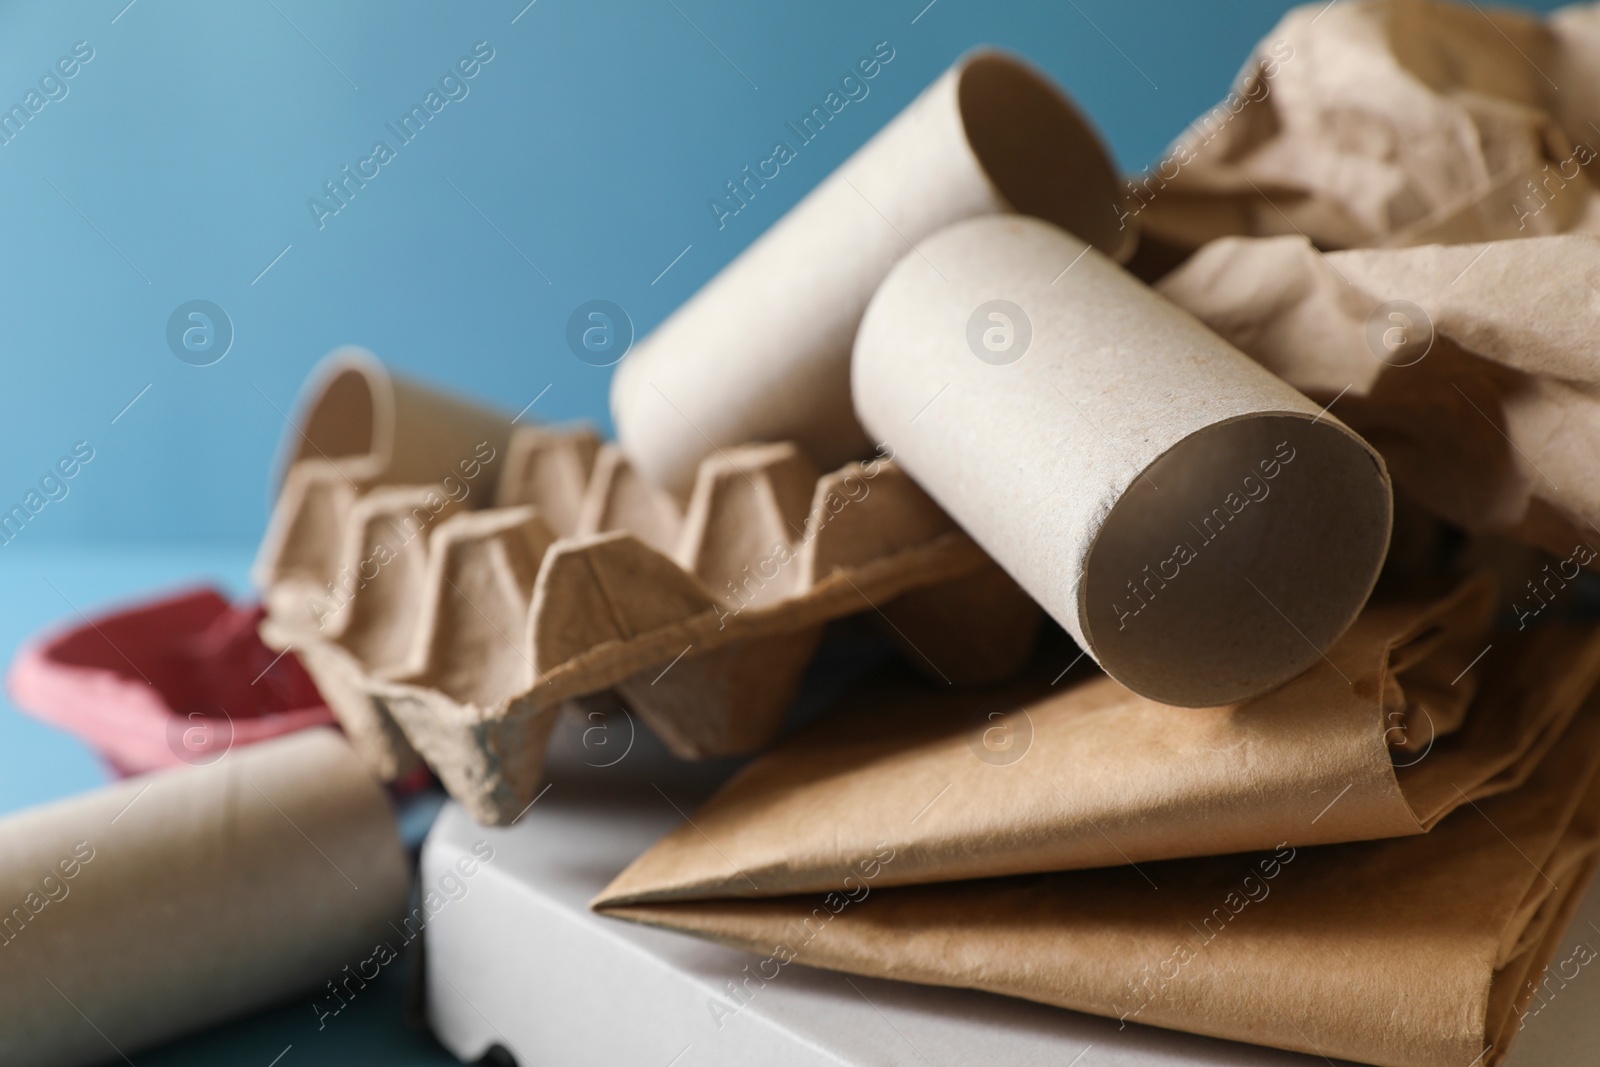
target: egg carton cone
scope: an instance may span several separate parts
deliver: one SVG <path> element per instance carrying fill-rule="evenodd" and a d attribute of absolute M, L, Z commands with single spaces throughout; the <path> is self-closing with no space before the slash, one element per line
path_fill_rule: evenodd
<path fill-rule="evenodd" d="M 337 580 L 343 532 L 349 527 L 354 504 L 366 491 L 385 485 L 435 486 L 443 496 L 453 498 L 464 485 L 474 508 L 492 501 L 514 427 L 509 416 L 393 374 L 367 350 L 348 346 L 337 350 L 318 363 L 295 405 L 297 415 L 285 437 L 275 507 L 252 571 L 256 586 L 266 592 L 270 615 L 297 628 L 316 626 L 315 620 L 293 617 L 329 583 Z"/>
<path fill-rule="evenodd" d="M 427 548 L 435 527 L 461 511 L 460 504 L 425 486 L 375 488 L 349 507 L 332 571 L 337 577 L 315 588 L 294 580 L 275 589 L 261 634 L 270 646 L 295 650 L 368 769 L 382 781 L 397 781 L 414 772 L 423 762 L 392 719 L 370 694 L 367 678 L 407 672 L 412 662 L 412 647 L 426 582 Z"/>
<path fill-rule="evenodd" d="M 676 499 L 644 479 L 619 447 L 607 444 L 597 457 L 592 484 L 582 502 L 578 530 L 587 535 L 616 530 L 624 530 L 634 535 L 640 542 L 665 555 L 675 555 L 683 526 L 683 511 Z"/>
<path fill-rule="evenodd" d="M 587 488 L 591 480 L 602 444 L 594 430 L 586 426 L 547 428 L 520 424 L 513 429 L 500 470 L 495 502 L 499 506 L 533 504 L 540 508 L 542 520 L 560 537 L 570 536 L 578 530 Z"/>
<path fill-rule="evenodd" d="M 680 757 L 694 759 L 751 752 L 777 732 L 828 621 L 859 612 L 878 612 L 907 645 L 922 646 L 923 668 L 950 681 L 997 677 L 1021 666 L 1041 617 L 1037 607 L 890 461 L 854 463 L 822 476 L 792 444 L 731 448 L 704 461 L 688 505 L 680 515 L 672 498 L 643 481 L 614 447 L 599 448 L 574 535 L 559 538 L 544 517 L 548 502 L 457 514 L 433 530 L 408 667 L 360 677 L 373 706 L 386 712 L 449 789 L 482 823 L 508 824 L 532 802 L 541 783 L 545 745 L 564 705 L 612 690 Z M 919 610 L 908 610 L 896 601 L 917 590 L 930 593 Z M 960 640 L 943 631 L 985 631 L 982 640 Z"/>
<path fill-rule="evenodd" d="M 286 473 L 251 573 L 271 620 L 280 628 L 297 632 L 317 629 L 317 621 L 310 608 L 335 581 L 341 561 L 340 554 L 345 531 L 350 525 L 353 510 L 362 490 L 344 464 L 314 456 L 297 462 Z"/>
<path fill-rule="evenodd" d="M 421 654 L 414 651 L 427 583 L 428 551 L 434 530 L 467 507 L 484 474 L 470 465 L 450 485 L 380 486 L 360 496 L 320 458 L 301 460 L 291 468 L 271 526 L 288 542 L 273 553 L 279 567 L 266 587 L 269 616 L 261 632 L 274 649 L 295 649 L 370 772 L 385 782 L 404 779 L 424 762 L 371 689 L 370 680 L 414 673 Z M 492 493 L 496 500 L 534 504 L 551 525 L 572 532 L 600 440 L 590 428 L 553 429 L 519 426 L 511 433 Z"/>

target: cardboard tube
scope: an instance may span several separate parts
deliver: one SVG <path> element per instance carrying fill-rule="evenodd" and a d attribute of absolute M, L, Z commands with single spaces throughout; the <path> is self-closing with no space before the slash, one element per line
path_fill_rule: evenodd
<path fill-rule="evenodd" d="M 345 475 L 364 489 L 373 485 L 434 484 L 449 476 L 460 477 L 465 463 L 490 467 L 489 485 L 493 485 L 499 470 L 491 466 L 507 449 L 512 424 L 509 416 L 390 373 L 368 350 L 353 346 L 337 349 L 315 367 L 297 402 L 299 431 L 286 433 L 279 483 L 291 465 L 312 458 L 338 462 Z M 482 507 L 486 496 L 474 503 Z"/>
<path fill-rule="evenodd" d="M 1043 221 L 1018 217 L 991 217 L 961 222 L 926 240 L 894 268 L 867 310 L 854 348 L 853 383 L 857 414 L 930 494 L 1116 679 L 1139 694 L 1180 707 L 1217 705 L 1246 700 L 1292 678 L 1315 662 L 1352 622 L 1370 593 L 1387 548 L 1392 506 L 1388 476 L 1379 455 L 1337 420 L 1080 240 Z"/>
<path fill-rule="evenodd" d="M 1216 240 L 1159 283 L 1161 292 L 1320 404 L 1338 399 L 1339 413 L 1382 452 L 1398 487 L 1435 516 L 1474 533 L 1504 533 L 1543 549 L 1568 565 L 1600 567 L 1592 538 L 1600 516 L 1600 484 L 1592 457 L 1600 446 L 1600 367 L 1594 356 L 1600 309 L 1591 296 L 1600 286 L 1600 242 L 1591 235 L 1572 234 L 1497 242 L 1491 256 L 1472 244 L 1322 253 L 1301 237 Z M 1537 615 L 1541 599 L 1522 589 L 1512 611 Z"/>
<path fill-rule="evenodd" d="M 387 799 L 343 740 L 330 730 L 316 729 L 228 752 L 216 763 L 138 778 L 0 820 L 0 1001 L 6 1009 L 0 1032 L 0 1063 L 50 1067 L 100 1063 L 313 988 L 371 960 L 376 943 L 394 937 L 389 922 L 404 911 L 410 876 Z"/>
<path fill-rule="evenodd" d="M 1120 221 L 1122 194 L 1115 167 L 1089 121 L 1046 78 L 1010 55 L 985 49 L 964 57 L 650 336 L 618 367 L 610 397 L 619 442 L 645 477 L 686 498 L 700 460 L 717 448 L 755 441 L 795 440 L 821 469 L 832 469 L 871 450 L 850 408 L 848 364 L 852 338 L 872 292 L 911 243 L 963 218 L 1014 211 L 1051 219 L 1119 260 L 1131 254 L 1136 232 Z"/>

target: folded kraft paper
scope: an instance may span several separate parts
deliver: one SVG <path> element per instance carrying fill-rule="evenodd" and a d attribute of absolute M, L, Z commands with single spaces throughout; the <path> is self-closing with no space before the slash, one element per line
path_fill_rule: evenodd
<path fill-rule="evenodd" d="M 101 790 L 16 814 L 0 822 L 0 997 L 6 1019 L 0 1030 L 0 1062 L 31 1067 L 69 1067 L 112 1061 L 166 1039 L 312 990 L 368 957 L 404 911 L 411 877 L 388 800 L 343 740 L 332 730 L 316 729 L 227 752 L 215 763 L 132 778 Z"/>
<path fill-rule="evenodd" d="M 730 1015 L 793 962 L 878 977 L 985 990 L 1120 1019 L 1388 1067 L 1463 1067 L 1501 1062 L 1593 871 L 1600 837 L 1600 792 L 1594 777 L 1600 754 L 1600 708 L 1590 702 L 1522 787 L 1460 808 L 1425 836 L 1305 848 L 1285 844 L 1266 851 L 1070 872 L 886 888 L 883 881 L 903 859 L 898 828 L 887 829 L 825 893 L 777 898 L 599 906 L 615 917 L 706 937 L 753 953 L 751 965 L 706 1002 L 713 1018 Z"/>
<path fill-rule="evenodd" d="M 849 370 L 851 340 L 872 292 L 911 243 L 965 217 L 1016 211 L 1051 219 L 1118 260 L 1131 254 L 1136 233 L 1119 222 L 1121 191 L 1113 162 L 1091 125 L 1049 80 L 1012 55 L 984 49 L 962 58 L 888 125 L 641 343 L 618 367 L 610 399 L 620 444 L 647 477 L 682 497 L 690 491 L 699 462 L 717 448 L 757 441 L 793 440 L 824 470 L 871 454 L 872 446 L 851 412 Z"/>
<path fill-rule="evenodd" d="M 950 691 L 888 671 L 848 696 L 831 714 L 744 769 L 683 826 L 630 865 L 600 897 L 601 905 L 714 897 L 768 896 L 833 889 L 879 841 L 893 840 L 897 858 L 875 884 L 897 885 L 1127 864 L 1272 847 L 1346 842 L 1424 833 L 1456 807 L 1518 786 L 1570 723 L 1600 675 L 1600 638 L 1549 628 L 1519 643 L 1485 636 L 1491 590 L 1479 578 L 1438 603 L 1371 607 L 1317 668 L 1263 697 L 1230 708 L 1188 709 L 1155 704 L 1100 676 L 1059 680 L 1065 649 L 1045 657 L 1029 679 L 978 691 Z"/>
<path fill-rule="evenodd" d="M 1600 479 L 1592 459 L 1600 445 L 1600 369 L 1594 357 L 1600 314 L 1592 296 L 1600 287 L 1600 236 L 1574 234 L 1481 244 L 1320 253 L 1301 237 L 1219 239 L 1160 282 L 1159 290 L 1281 378 L 1334 411 L 1382 453 L 1397 486 L 1442 519 L 1475 533 L 1507 533 L 1556 555 L 1565 575 L 1529 605 L 1541 603 L 1595 559 L 1600 541 Z"/>
<path fill-rule="evenodd" d="M 1371 592 L 1388 544 L 1392 506 L 1388 476 L 1378 455 L 1342 423 L 1085 243 L 1043 220 L 1002 214 L 961 222 L 923 241 L 897 264 L 872 299 L 856 339 L 852 367 L 853 399 L 862 422 L 939 504 L 1120 683 L 1161 702 L 1200 707 L 1243 700 L 1281 684 L 1310 667 L 1350 624 Z"/>

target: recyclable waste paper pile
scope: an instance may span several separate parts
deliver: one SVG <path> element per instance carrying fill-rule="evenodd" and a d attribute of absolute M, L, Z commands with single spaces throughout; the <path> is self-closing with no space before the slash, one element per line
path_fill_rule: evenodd
<path fill-rule="evenodd" d="M 260 611 L 195 598 L 128 629 L 163 683 L 140 688 L 88 631 L 46 636 L 23 652 L 10 679 L 19 704 L 96 742 L 122 770 L 156 772 L 0 822 L 0 888 L 6 900 L 82 898 L 46 926 L 28 904 L 5 929 L 0 994 L 14 1010 L 0 1042 L 6 1063 L 87 1064 L 105 1052 L 73 1004 L 131 1050 L 318 986 L 404 912 L 410 874 L 386 798 L 433 779 L 485 826 L 536 818 L 551 734 L 562 717 L 623 706 L 679 758 L 749 757 L 703 808 L 619 873 L 591 905 L 603 915 L 710 939 L 767 960 L 995 993 L 1120 1020 L 1389 1067 L 1499 1064 L 1527 1019 L 1600 856 L 1600 309 L 1599 4 L 1538 16 L 1437 0 L 1350 0 L 1295 9 L 1255 48 L 1232 90 L 1143 175 L 1121 176 L 1085 114 L 1022 58 L 988 48 L 969 53 L 628 354 L 612 378 L 613 441 L 589 427 L 536 424 L 392 373 L 364 350 L 339 350 L 317 367 L 300 398 L 256 568 Z M 184 723 L 193 664 L 272 661 L 279 685 L 231 727 L 241 744 L 216 764 L 163 771 L 156 735 Z M 818 718 L 785 728 L 820 646 L 868 639 L 894 650 Z M 72 1003 L 33 977 L 50 964 Z M 324 863 L 282 815 L 339 863 Z M 156 872 L 189 869 L 176 891 Z"/>

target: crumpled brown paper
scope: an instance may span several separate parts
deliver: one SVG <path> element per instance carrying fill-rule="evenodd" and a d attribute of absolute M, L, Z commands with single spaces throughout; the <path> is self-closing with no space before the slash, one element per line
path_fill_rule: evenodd
<path fill-rule="evenodd" d="M 882 889 L 906 857 L 895 822 L 823 896 L 607 906 L 608 915 L 706 937 L 762 956 L 709 1007 L 729 1015 L 791 961 L 872 976 L 985 990 L 1141 1023 L 1393 1067 L 1460 1067 L 1501 1062 L 1530 1001 L 1536 976 L 1549 961 L 1593 871 L 1600 838 L 1600 790 L 1594 787 L 1600 752 L 1600 707 L 1591 702 L 1523 788 L 1464 807 L 1424 837 L 1214 857 L 1074 872 Z"/>
<path fill-rule="evenodd" d="M 1568 581 L 1600 545 L 1600 468 L 1592 461 L 1600 447 L 1600 362 L 1594 357 L 1600 328 L 1600 236 L 1566 235 L 1487 244 L 1318 253 L 1303 238 L 1223 239 L 1210 244 L 1159 284 L 1160 290 L 1266 367 L 1337 414 L 1382 453 L 1396 485 L 1438 516 L 1474 532 L 1504 532 L 1572 561 Z M 1542 603 L 1562 587 L 1559 577 L 1535 602 Z"/>
<path fill-rule="evenodd" d="M 1292 10 L 1257 47 L 1227 98 L 1197 118 L 1154 167 L 1129 182 L 1128 214 L 1153 240 L 1187 250 L 1224 235 L 1300 234 L 1327 248 L 1475 241 L 1600 228 L 1600 200 L 1591 179 L 1600 133 L 1590 123 L 1600 109 L 1600 7 L 1569 7 L 1546 21 L 1531 13 L 1442 0 L 1320 0 Z"/>
<path fill-rule="evenodd" d="M 1028 681 L 997 689 L 954 691 L 888 673 L 866 684 L 827 718 L 744 770 L 680 829 L 639 858 L 601 894 L 596 904 L 733 896 L 766 896 L 831 889 L 880 841 L 891 840 L 898 856 L 878 884 L 895 885 L 1135 863 L 1292 844 L 1298 846 L 1423 833 L 1455 807 L 1517 786 L 1565 728 L 1600 675 L 1600 639 L 1545 627 L 1521 644 L 1483 634 L 1493 594 L 1476 578 L 1449 597 L 1425 607 L 1371 607 L 1319 667 L 1265 697 L 1232 707 L 1193 709 L 1160 706 L 1099 675 L 1050 686 L 1070 657 L 1058 649 Z"/>

